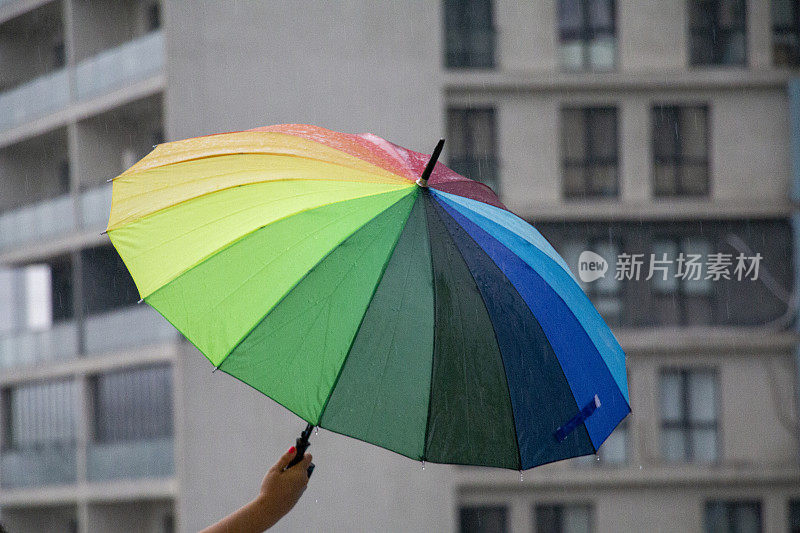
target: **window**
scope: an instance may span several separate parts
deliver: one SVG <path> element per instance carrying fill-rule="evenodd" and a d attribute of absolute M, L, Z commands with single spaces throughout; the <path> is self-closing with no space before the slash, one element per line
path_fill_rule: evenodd
<path fill-rule="evenodd" d="M 717 383 L 716 372 L 712 370 L 697 370 L 679 369 L 663 371 L 660 377 L 661 425 L 661 448 L 664 459 L 670 462 L 686 462 L 709 463 L 716 461 L 718 456 L 717 433 Z"/>
<path fill-rule="evenodd" d="M 628 461 L 630 417 L 623 420 L 615 429 L 601 446 L 598 452 L 600 462 L 610 465 L 620 465 L 624 464 Z"/>
<path fill-rule="evenodd" d="M 690 61 L 692 65 L 745 65 L 746 59 L 746 5 L 745 0 L 689 0 L 690 33 Z"/>
<path fill-rule="evenodd" d="M 793 500 L 789 502 L 789 533 L 800 533 L 800 499 L 798 500 Z"/>
<path fill-rule="evenodd" d="M 592 516 L 592 506 L 584 504 L 549 504 L 545 505 L 536 505 L 534 514 L 535 524 L 535 533 L 589 533 L 593 531 Z"/>
<path fill-rule="evenodd" d="M 757 501 L 715 501 L 707 502 L 705 508 L 705 531 L 712 533 L 758 533 L 762 532 L 761 517 L 761 503 Z"/>
<path fill-rule="evenodd" d="M 461 533 L 505 533 L 507 530 L 507 509 L 503 506 L 471 506 L 460 508 L 460 528 Z"/>
<path fill-rule="evenodd" d="M 147 22 L 149 31 L 154 31 L 160 29 L 161 25 L 161 18 L 160 7 L 157 3 L 153 3 L 148 6 L 147 12 Z"/>
<path fill-rule="evenodd" d="M 565 196 L 569 198 L 586 197 L 615 197 L 618 193 L 617 112 L 615 107 L 571 108 L 567 107 L 561 109 L 561 141 L 563 164 L 563 188 Z"/>
<path fill-rule="evenodd" d="M 615 278 L 615 267 L 621 248 L 617 241 L 606 238 L 593 238 L 591 239 L 572 239 L 566 242 L 561 249 L 561 254 L 583 290 L 609 325 L 617 325 L 621 323 L 623 282 Z M 602 277 L 590 282 L 584 282 L 579 275 L 579 258 L 584 251 L 591 251 L 601 256 L 607 263 L 608 269 Z"/>
<path fill-rule="evenodd" d="M 773 60 L 776 66 L 800 66 L 800 4 L 795 0 L 772 0 L 773 55 Z"/>
<path fill-rule="evenodd" d="M 4 429 L 2 444 L 3 450 L 25 450 L 74 446 L 76 433 L 75 420 L 77 393 L 76 382 L 69 380 L 25 384 L 3 390 L 2 398 Z"/>
<path fill-rule="evenodd" d="M 685 106 L 657 105 L 652 108 L 652 124 L 654 179 L 654 192 L 656 196 L 698 196 L 707 195 L 709 191 L 708 138 L 708 106 Z"/>
<path fill-rule="evenodd" d="M 712 280 L 708 278 L 707 263 L 711 253 L 711 245 L 705 237 L 693 236 L 682 237 L 664 236 L 656 236 L 653 241 L 652 252 L 647 262 L 649 269 L 643 276 L 650 283 L 654 317 L 657 324 L 706 325 L 714 323 L 714 293 Z"/>
<path fill-rule="evenodd" d="M 558 5 L 559 36 L 560 42 L 559 53 L 562 66 L 569 70 L 597 70 L 610 69 L 614 67 L 616 52 L 615 19 L 615 0 L 559 0 Z"/>
<path fill-rule="evenodd" d="M 173 431 L 172 414 L 172 401 L 171 372 L 168 366 L 149 367 L 130 369 L 94 376 L 91 382 L 94 411 L 93 428 L 95 442 L 108 443 L 125 441 L 148 440 L 171 436 Z"/>
<path fill-rule="evenodd" d="M 83 293 L 83 308 L 88 315 L 110 311 L 128 305 L 135 304 L 139 298 L 138 292 L 123 262 L 115 250 L 110 245 L 81 250 Z"/>
<path fill-rule="evenodd" d="M 471 179 L 484 183 L 498 193 L 498 185 L 496 149 L 496 124 L 494 108 L 449 108 L 447 112 L 449 153 L 448 164 L 454 171 Z"/>
<path fill-rule="evenodd" d="M 444 4 L 446 49 L 445 64 L 448 68 L 494 68 L 495 32 L 493 22 L 493 9 L 491 0 L 445 0 Z"/>

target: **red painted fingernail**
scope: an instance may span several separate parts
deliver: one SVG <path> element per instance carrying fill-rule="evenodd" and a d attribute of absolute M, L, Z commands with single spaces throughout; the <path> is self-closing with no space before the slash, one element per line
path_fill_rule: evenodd
<path fill-rule="evenodd" d="M 289 453 L 295 453 L 296 451 L 296 450 L 295 446 L 292 446 L 291 448 L 290 446 Z"/>

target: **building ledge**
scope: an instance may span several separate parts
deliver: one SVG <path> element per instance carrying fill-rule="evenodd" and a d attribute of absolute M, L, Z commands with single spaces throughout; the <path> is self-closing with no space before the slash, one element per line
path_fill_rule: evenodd
<path fill-rule="evenodd" d="M 546 465 L 524 473 L 522 482 L 517 472 L 471 468 L 460 469 L 456 474 L 459 493 L 466 494 L 505 491 L 537 490 L 558 488 L 578 490 L 588 488 L 658 488 L 668 486 L 717 487 L 721 486 L 764 485 L 800 486 L 800 465 L 793 463 L 782 465 L 752 465 L 744 466 L 722 465 L 705 467 L 692 465 L 656 466 L 642 468 L 638 466 L 608 467 L 567 468 L 561 465 Z"/>
<path fill-rule="evenodd" d="M 30 241 L 10 248 L 6 251 L 0 252 L 0 265 L 24 264 L 83 249 L 109 243 L 108 236 L 100 234 L 100 230 L 81 230 L 43 241 Z"/>
<path fill-rule="evenodd" d="M 670 199 L 636 202 L 603 199 L 566 201 L 556 203 L 515 205 L 513 201 L 508 202 L 510 208 L 520 216 L 535 223 L 550 222 L 601 220 L 607 221 L 708 220 L 754 218 L 788 218 L 792 212 L 792 207 L 788 200 L 758 203 L 751 201 L 722 201 L 711 198 L 702 200 L 690 199 Z"/>
<path fill-rule="evenodd" d="M 753 89 L 783 89 L 796 74 L 793 70 L 769 69 L 758 70 L 732 67 L 728 68 L 701 68 L 652 71 L 577 72 L 543 71 L 466 71 L 449 70 L 444 72 L 443 81 L 447 93 L 456 97 L 459 93 L 528 92 L 554 92 L 573 91 L 577 92 L 670 90 L 675 89 L 713 89 L 730 90 Z"/>
<path fill-rule="evenodd" d="M 5 386 L 19 382 L 53 379 L 59 377 L 99 373 L 116 368 L 172 361 L 179 356 L 180 338 L 176 332 L 175 341 L 130 349 L 121 351 L 109 352 L 99 355 L 83 356 L 57 363 L 42 363 L 37 365 L 22 367 L 12 367 L 4 369 L 0 375 L 0 386 Z"/>
<path fill-rule="evenodd" d="M 178 493 L 178 483 L 176 478 L 123 480 L 99 483 L 80 483 L 73 485 L 52 486 L 0 491 L 0 507 L 30 507 L 34 506 L 91 502 L 167 499 L 175 498 Z"/>
<path fill-rule="evenodd" d="M 793 331 L 783 331 L 772 328 L 755 326 L 739 327 L 701 327 L 697 326 L 681 327 L 638 328 L 615 328 L 614 334 L 625 351 L 642 355 L 700 351 L 707 352 L 717 352 L 721 355 L 754 354 L 770 355 L 764 352 L 786 352 L 795 348 L 800 342 L 800 334 Z"/>
<path fill-rule="evenodd" d="M 72 102 L 60 110 L 30 121 L 0 133 L 0 148 L 8 146 L 66 125 L 120 106 L 126 103 L 144 98 L 163 91 L 166 84 L 166 75 L 161 73 L 93 98 L 86 100 Z"/>

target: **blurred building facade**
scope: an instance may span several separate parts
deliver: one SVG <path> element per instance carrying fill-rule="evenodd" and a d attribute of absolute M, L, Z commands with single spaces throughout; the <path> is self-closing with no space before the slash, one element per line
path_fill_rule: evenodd
<path fill-rule="evenodd" d="M 108 217 L 111 179 L 162 141 L 284 122 L 310 123 L 348 132 L 369 131 L 418 151 L 429 152 L 444 133 L 448 165 L 493 187 L 510 209 L 534 223 L 577 271 L 581 251 L 594 251 L 610 265 L 605 277 L 583 286 L 627 350 L 632 413 L 597 454 L 523 473 L 434 465 L 424 467 L 386 451 L 323 431 L 311 439 L 318 469 L 301 503 L 276 529 L 330 531 L 601 532 L 634 531 L 800 531 L 800 478 L 792 214 L 790 194 L 800 155 L 789 140 L 800 109 L 792 84 L 800 65 L 800 7 L 794 1 L 718 0 L 655 1 L 551 0 L 540 2 L 473 0 L 433 2 L 255 3 L 53 0 L 0 0 L 0 520 L 12 531 L 196 531 L 256 496 L 261 476 L 305 424 L 263 396 L 212 367 L 151 309 L 141 304 L 131 280 L 102 232 Z M 759 272 L 736 272 L 738 257 L 759 258 Z M 697 280 L 681 271 L 690 255 L 703 263 Z M 638 275 L 620 268 L 638 257 L 642 262 Z M 710 263 L 725 267 L 729 277 L 715 275 Z"/>

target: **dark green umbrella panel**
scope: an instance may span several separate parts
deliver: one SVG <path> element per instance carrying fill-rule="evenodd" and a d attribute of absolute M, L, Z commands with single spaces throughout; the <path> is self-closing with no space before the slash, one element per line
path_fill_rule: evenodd
<path fill-rule="evenodd" d="M 415 184 L 428 158 L 370 135 L 348 135 L 303 125 L 285 125 L 164 144 L 115 181 L 109 234 L 145 300 L 174 325 L 218 368 L 259 390 L 314 425 L 387 448 L 417 460 L 523 469 L 549 462 L 594 453 L 629 410 L 624 353 L 557 253 L 535 229 L 508 211 L 488 188 L 437 164 L 426 187 Z"/>

